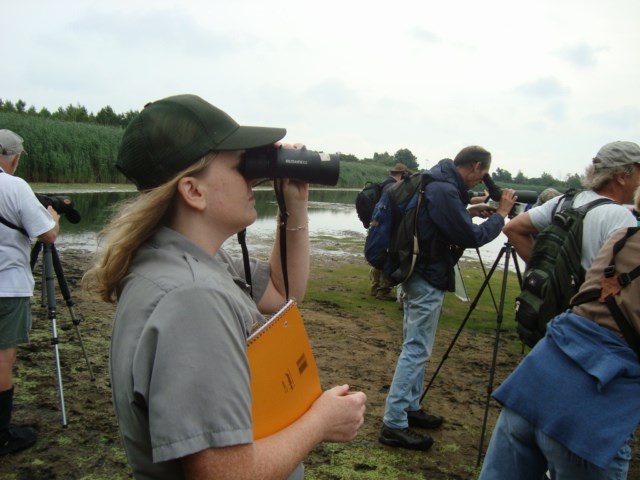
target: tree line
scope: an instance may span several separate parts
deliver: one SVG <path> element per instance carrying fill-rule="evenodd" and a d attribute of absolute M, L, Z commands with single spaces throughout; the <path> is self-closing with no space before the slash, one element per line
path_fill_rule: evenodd
<path fill-rule="evenodd" d="M 34 105 L 28 106 L 24 100 L 13 101 L 0 99 L 0 128 L 6 128 L 16 132 L 25 139 L 25 147 L 28 153 L 28 161 L 22 163 L 19 174 L 28 181 L 48 183 L 125 183 L 126 179 L 115 169 L 115 161 L 123 131 L 138 111 L 131 110 L 124 113 L 116 113 L 111 106 L 102 107 L 95 115 L 82 105 L 60 107 L 52 112 L 45 108 L 37 109 Z M 407 148 L 402 148 L 392 154 L 386 152 L 373 154 L 371 158 L 359 158 L 355 155 L 341 153 L 342 168 L 338 187 L 360 187 L 367 181 L 381 181 L 376 176 L 383 177 L 392 166 L 399 162 L 405 164 L 412 172 L 419 169 L 418 158 Z M 495 182 L 504 186 L 528 186 L 539 191 L 551 186 L 560 190 L 580 187 L 581 176 L 577 174 L 568 175 L 564 180 L 555 178 L 546 172 L 539 177 L 528 178 L 519 170 L 515 176 L 505 169 L 497 168 L 491 174 Z"/>
<path fill-rule="evenodd" d="M 0 112 L 23 114 L 34 117 L 71 122 L 85 123 L 125 128 L 128 125 L 132 118 L 136 116 L 138 111 L 131 110 L 127 112 L 118 114 L 110 106 L 106 106 L 100 109 L 96 115 L 88 111 L 85 106 L 77 105 L 76 106 L 69 104 L 66 108 L 60 107 L 51 113 L 45 106 L 38 110 L 32 105 L 28 107 L 26 102 L 21 99 L 15 102 L 0 99 Z"/>

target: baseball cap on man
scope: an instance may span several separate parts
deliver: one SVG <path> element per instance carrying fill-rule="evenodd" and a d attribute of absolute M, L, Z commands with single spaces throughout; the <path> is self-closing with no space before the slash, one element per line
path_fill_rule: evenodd
<path fill-rule="evenodd" d="M 242 150 L 270 145 L 285 137 L 286 129 L 280 128 L 241 126 L 224 112 L 195 95 L 177 95 L 149 103 L 144 108 L 131 122 L 124 132 L 116 164 L 118 169 L 141 190 L 154 188 L 164 183 L 181 171 L 191 165 L 210 152 L 215 151 Z"/>
<path fill-rule="evenodd" d="M 22 152 L 26 153 L 23 147 L 23 139 L 18 135 L 12 131 L 7 129 L 0 129 L 0 154 L 5 155 L 14 155 Z"/>
<path fill-rule="evenodd" d="M 640 147 L 635 143 L 627 141 L 617 141 L 606 144 L 602 147 L 592 161 L 596 170 L 621 166 L 637 163 L 640 164 Z"/>

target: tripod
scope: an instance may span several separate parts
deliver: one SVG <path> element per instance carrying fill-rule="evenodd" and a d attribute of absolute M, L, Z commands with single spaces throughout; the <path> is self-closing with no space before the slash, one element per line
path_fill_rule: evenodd
<path fill-rule="evenodd" d="M 504 257 L 503 275 L 499 300 L 497 308 L 495 335 L 493 349 L 492 360 L 489 377 L 482 429 L 478 451 L 477 466 L 480 466 L 489 408 L 495 373 L 501 325 L 502 325 L 504 304 L 509 268 L 509 259 L 513 259 L 518 278 L 519 286 L 522 282 L 521 273 L 519 267 L 515 251 L 510 243 L 506 242 L 501 249 L 484 281 L 469 308 L 462 322 L 425 389 L 420 398 L 420 404 L 422 402 L 448 356 L 481 297 L 485 289 L 489 284 L 490 280 L 500 261 Z"/>
<path fill-rule="evenodd" d="M 43 264 L 42 279 L 43 307 L 45 299 L 49 318 L 51 322 L 52 335 L 51 342 L 53 346 L 59 396 L 63 427 L 67 428 L 67 423 L 62 380 L 58 345 L 57 326 L 57 314 L 54 281 L 54 272 L 58 281 L 59 287 L 70 313 L 81 348 L 87 364 L 91 380 L 95 380 L 92 368 L 78 326 L 81 320 L 74 310 L 75 303 L 72 298 L 64 275 L 58 253 L 54 244 L 47 244 L 37 241 L 31 251 L 30 264 L 33 272 L 40 251 L 43 250 Z"/>

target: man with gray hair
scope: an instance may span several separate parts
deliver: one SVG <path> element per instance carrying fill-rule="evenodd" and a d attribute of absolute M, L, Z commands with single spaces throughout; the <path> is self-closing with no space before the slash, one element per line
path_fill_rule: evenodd
<path fill-rule="evenodd" d="M 490 169 L 492 159 L 489 151 L 475 144 L 462 149 L 453 160 L 444 159 L 423 174 L 431 177 L 424 190 L 422 206 L 418 213 L 417 225 L 420 248 L 414 271 L 402 284 L 404 294 L 403 343 L 386 401 L 379 441 L 388 446 L 425 451 L 431 447 L 434 441 L 430 435 L 416 432 L 413 428 L 430 429 L 438 428 L 443 422 L 443 417 L 426 412 L 420 405 L 426 363 L 431 355 L 446 290 L 455 291 L 454 267 L 465 248 L 475 248 L 488 243 L 499 235 L 507 216 L 517 198 L 513 189 L 503 188 L 498 208 L 480 203 L 467 208 L 470 198 L 469 191 L 481 182 Z M 479 225 L 471 221 L 474 216 L 488 219 Z"/>
<path fill-rule="evenodd" d="M 44 208 L 26 182 L 14 175 L 23 152 L 23 138 L 8 129 L 0 129 L 0 136 L 0 455 L 16 452 L 27 448 L 35 443 L 37 437 L 34 429 L 29 427 L 10 427 L 11 414 L 13 409 L 13 367 L 16 361 L 17 345 L 28 342 L 28 334 L 31 327 L 30 298 L 33 294 L 34 282 L 30 266 L 30 239 L 37 237 L 41 242 L 54 243 L 59 230 L 59 216 L 52 207 Z"/>
<path fill-rule="evenodd" d="M 580 207 L 600 198 L 612 199 L 614 203 L 602 204 L 588 211 L 584 219 L 584 224 L 581 255 L 581 264 L 585 271 L 589 268 L 598 251 L 616 229 L 635 226 L 637 222 L 630 210 L 621 205 L 633 202 L 633 195 L 640 182 L 640 147 L 635 143 L 627 141 L 616 141 L 602 146 L 587 168 L 583 182 L 585 190 L 576 194 L 572 207 Z M 508 238 L 518 255 L 527 263 L 530 259 L 535 235 L 551 224 L 553 215 L 564 197 L 560 196 L 548 201 L 517 216 L 504 226 L 503 232 Z"/>

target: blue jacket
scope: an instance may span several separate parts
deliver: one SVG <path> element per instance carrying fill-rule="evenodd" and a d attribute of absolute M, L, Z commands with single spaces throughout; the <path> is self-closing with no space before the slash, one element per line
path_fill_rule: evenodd
<path fill-rule="evenodd" d="M 469 195 L 461 176 L 450 159 L 443 159 L 431 169 L 425 172 L 431 179 L 425 189 L 423 208 L 419 211 L 418 224 L 418 235 L 421 253 L 418 259 L 415 271 L 433 286 L 439 289 L 451 291 L 455 289 L 453 268 L 465 248 L 479 247 L 496 238 L 500 233 L 505 222 L 501 215 L 495 214 L 478 225 L 473 223 L 471 217 L 466 208 L 469 202 Z"/>
<path fill-rule="evenodd" d="M 636 355 L 626 342 L 611 331 L 590 320 L 567 311 L 554 318 L 547 326 L 547 334 L 532 350 L 509 377 L 493 394 L 496 399 L 580 457 L 601 468 L 606 468 L 612 461 L 616 453 L 628 440 L 640 422 L 640 364 Z"/>

